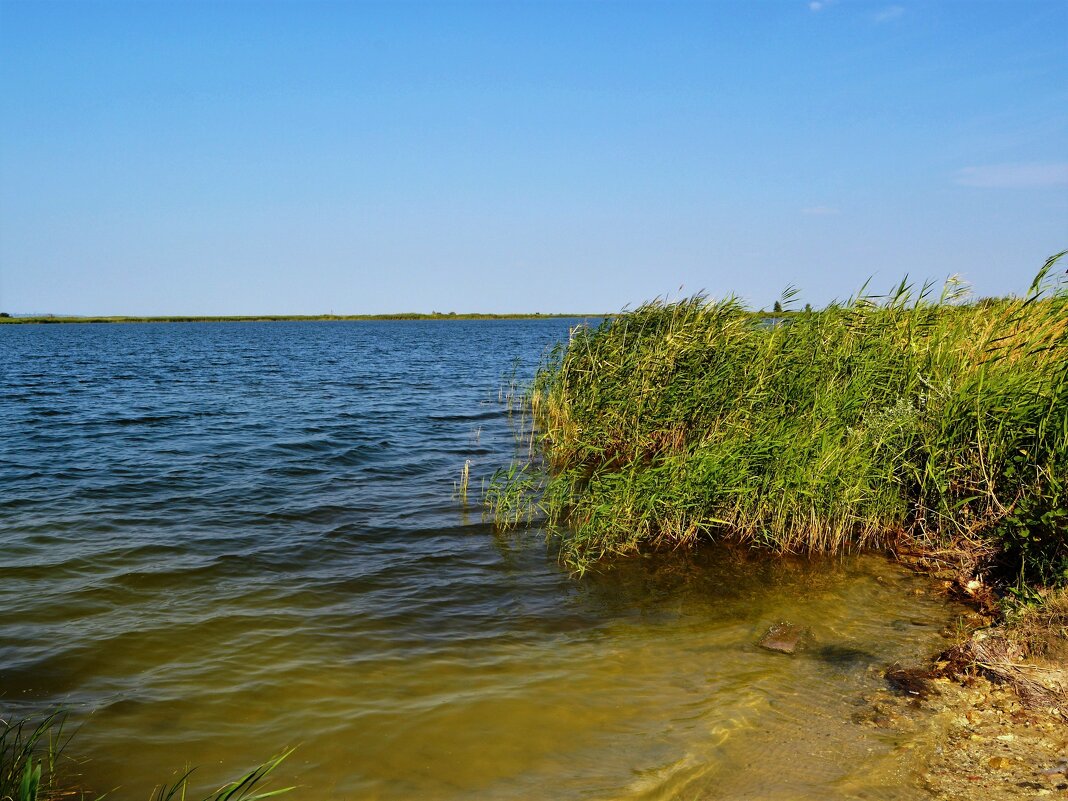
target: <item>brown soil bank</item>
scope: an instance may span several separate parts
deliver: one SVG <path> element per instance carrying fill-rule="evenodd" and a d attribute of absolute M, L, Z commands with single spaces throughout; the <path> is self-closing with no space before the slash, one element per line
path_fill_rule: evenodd
<path fill-rule="evenodd" d="M 923 726 L 922 783 L 938 801 L 1029 799 L 1050 796 L 1068 798 L 1068 591 L 1049 592 L 1040 602 L 1000 616 L 1000 621 L 977 629 L 926 665 L 913 668 L 891 667 L 886 674 L 889 692 L 872 700 L 872 709 L 858 721 L 869 725 L 891 725 L 899 728 Z M 921 725 L 905 713 L 904 706 L 919 707 L 932 714 Z M 981 588 L 971 588 L 984 600 Z M 960 586 L 947 580 L 949 590 Z"/>

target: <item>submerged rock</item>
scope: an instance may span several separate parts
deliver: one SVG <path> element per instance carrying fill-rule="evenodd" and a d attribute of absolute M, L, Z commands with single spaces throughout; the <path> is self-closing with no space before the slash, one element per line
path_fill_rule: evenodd
<path fill-rule="evenodd" d="M 897 665 L 893 665 L 884 672 L 884 678 L 893 689 L 901 693 L 918 698 L 927 698 L 931 692 L 930 681 L 935 676 L 930 669 L 920 668 L 903 668 Z"/>
<path fill-rule="evenodd" d="M 869 651 L 851 646 L 838 644 L 827 644 L 815 648 L 809 652 L 810 656 L 822 661 L 837 668 L 846 669 L 851 669 L 877 662 L 877 657 Z"/>
<path fill-rule="evenodd" d="M 781 622 L 771 626 L 757 643 L 761 648 L 781 653 L 792 654 L 805 648 L 809 643 L 811 636 L 808 628 L 795 625 L 788 622 Z"/>

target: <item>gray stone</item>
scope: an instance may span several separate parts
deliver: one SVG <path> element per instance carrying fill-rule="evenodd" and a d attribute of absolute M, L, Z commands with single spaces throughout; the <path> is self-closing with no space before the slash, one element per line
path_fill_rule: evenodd
<path fill-rule="evenodd" d="M 772 625 L 756 644 L 765 649 L 786 654 L 793 654 L 809 645 L 810 633 L 808 628 L 797 626 L 788 622 L 782 622 Z"/>

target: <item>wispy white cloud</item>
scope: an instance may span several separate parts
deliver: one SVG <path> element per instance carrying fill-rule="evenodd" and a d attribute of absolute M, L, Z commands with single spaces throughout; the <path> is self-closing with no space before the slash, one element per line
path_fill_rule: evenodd
<path fill-rule="evenodd" d="M 956 173 L 955 182 L 960 185 L 972 187 L 995 188 L 1018 188 L 1068 185 L 1068 162 L 1055 162 L 1049 163 L 1029 162 L 972 166 L 961 169 Z"/>
<path fill-rule="evenodd" d="M 803 214 L 811 216 L 830 216 L 839 214 L 840 210 L 835 207 L 823 205 L 818 205 L 816 206 L 806 207 L 801 210 Z"/>
<path fill-rule="evenodd" d="M 886 23 L 898 19 L 903 16 L 905 12 L 905 7 L 898 5 L 891 5 L 881 10 L 874 15 L 874 19 L 876 23 Z"/>
<path fill-rule="evenodd" d="M 808 4 L 809 10 L 814 13 L 822 11 L 830 5 L 834 0 L 811 0 Z"/>

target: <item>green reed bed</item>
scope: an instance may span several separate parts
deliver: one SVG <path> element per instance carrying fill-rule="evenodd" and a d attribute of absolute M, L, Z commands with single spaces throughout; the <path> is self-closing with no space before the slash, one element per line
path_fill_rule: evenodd
<path fill-rule="evenodd" d="M 714 302 L 699 296 L 671 303 L 656 301 L 608 320 L 596 328 L 577 327 L 538 371 L 527 398 L 534 422 L 532 460 L 497 474 L 485 498 L 499 524 L 511 527 L 540 513 L 559 540 L 563 558 L 579 571 L 598 558 L 648 545 L 677 547 L 707 536 L 724 536 L 785 550 L 833 551 L 884 544 L 908 534 L 926 544 L 967 543 L 997 554 L 1000 564 L 1030 580 L 1063 580 L 1068 563 L 1068 293 L 1056 256 L 1043 267 L 1026 297 L 965 302 L 966 287 L 951 279 L 941 292 L 903 282 L 887 296 L 861 295 L 818 311 L 789 312 L 772 321 L 753 314 L 734 299 Z M 788 307 L 796 292 L 783 294 Z"/>

